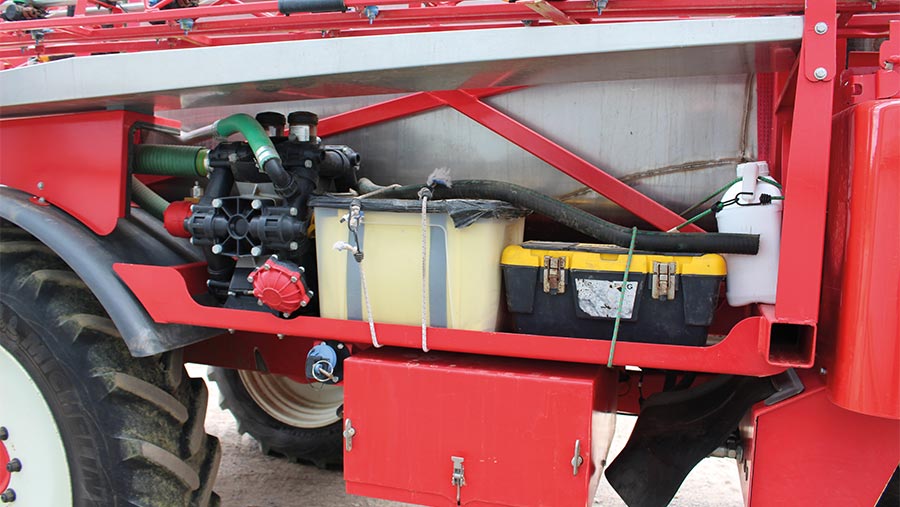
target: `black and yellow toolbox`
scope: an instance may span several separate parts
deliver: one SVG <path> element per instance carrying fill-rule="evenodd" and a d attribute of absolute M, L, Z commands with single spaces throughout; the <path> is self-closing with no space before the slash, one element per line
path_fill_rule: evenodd
<path fill-rule="evenodd" d="M 628 255 L 627 249 L 606 245 L 528 241 L 523 244 L 505 248 L 501 260 L 507 304 L 512 316 L 514 331 L 523 333 L 599 339 L 611 339 L 621 294 L 623 277 Z M 633 253 L 621 311 L 620 327 L 617 340 L 639 342 L 698 346 L 706 343 L 708 327 L 711 323 L 719 300 L 719 291 L 726 274 L 725 258 L 715 254 L 658 254 L 638 251 Z"/>

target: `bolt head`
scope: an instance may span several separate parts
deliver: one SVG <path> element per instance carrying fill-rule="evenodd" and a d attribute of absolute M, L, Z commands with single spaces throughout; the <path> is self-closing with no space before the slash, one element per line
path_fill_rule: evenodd
<path fill-rule="evenodd" d="M 271 268 L 272 267 L 268 264 L 264 264 L 263 267 L 263 268 L 265 271 L 269 271 Z"/>
<path fill-rule="evenodd" d="M 296 250 L 300 247 L 299 246 L 297 242 L 291 242 L 289 245 L 289 249 L 292 250 Z"/>
<path fill-rule="evenodd" d="M 814 27 L 814 29 L 815 33 L 821 35 L 825 34 L 828 30 L 828 26 L 827 23 L 823 22 L 817 22 Z"/>
<path fill-rule="evenodd" d="M 315 293 L 311 290 L 310 289 L 307 293 L 307 294 L 310 298 L 314 297 Z"/>
<path fill-rule="evenodd" d="M 219 244 L 214 244 L 211 248 L 212 253 L 215 254 L 221 254 L 223 250 L 223 246 Z"/>
<path fill-rule="evenodd" d="M 235 334 L 236 330 L 232 328 L 227 329 L 227 331 L 229 334 Z"/>
<path fill-rule="evenodd" d="M 8 439 L 9 434 L 7 428 L 5 427 L 0 426 L 0 441 L 4 441 Z"/>
<path fill-rule="evenodd" d="M 292 216 L 297 216 L 298 214 L 298 209 L 294 207 L 291 207 L 289 210 L 289 214 Z"/>
<path fill-rule="evenodd" d="M 258 306 L 264 306 L 264 302 L 260 299 L 258 299 L 257 302 Z"/>
<path fill-rule="evenodd" d="M 212 206 L 215 208 L 221 208 L 223 204 L 222 200 L 217 198 L 212 200 Z"/>
<path fill-rule="evenodd" d="M 285 319 L 286 318 L 290 317 L 290 313 L 288 312 L 283 312 L 282 315 Z"/>
<path fill-rule="evenodd" d="M 6 466 L 7 471 L 11 473 L 18 472 L 22 470 L 22 463 L 18 458 L 14 458 L 8 462 Z"/>
<path fill-rule="evenodd" d="M 44 197 L 39 197 L 38 200 L 38 202 L 43 204 L 44 202 L 45 204 L 46 200 Z"/>
<path fill-rule="evenodd" d="M 338 344 L 337 345 L 337 349 L 341 350 L 344 349 L 344 344 L 340 343 Z"/>
<path fill-rule="evenodd" d="M 10 503 L 16 501 L 16 492 L 10 488 L 2 492 L 4 493 L 0 494 L 0 502 L 6 503 Z"/>
<path fill-rule="evenodd" d="M 292 276 L 290 279 L 290 280 L 292 283 L 296 283 L 299 279 L 295 276 Z"/>
<path fill-rule="evenodd" d="M 305 307 L 307 306 L 307 302 L 305 301 L 301 301 L 300 304 L 301 307 Z"/>
<path fill-rule="evenodd" d="M 824 80 L 827 76 L 828 75 L 827 70 L 823 67 L 819 67 L 814 70 L 814 77 L 818 80 Z"/>
<path fill-rule="evenodd" d="M 307 168 L 312 168 L 313 164 L 312 160 L 307 159 L 304 163 L 304 166 Z"/>
<path fill-rule="evenodd" d="M 37 187 L 39 190 L 43 190 L 45 185 L 44 184 L 43 182 L 39 182 L 37 183 Z"/>
<path fill-rule="evenodd" d="M 254 280 L 253 276 L 249 276 L 248 275 L 247 280 L 249 283 L 253 283 L 254 281 Z"/>
<path fill-rule="evenodd" d="M 256 256 L 257 256 L 261 255 L 262 251 L 261 247 L 257 246 L 255 246 L 251 248 L 251 255 Z"/>
<path fill-rule="evenodd" d="M 251 207 L 254 209 L 259 209 L 262 207 L 262 203 L 261 200 L 257 199 L 253 199 L 255 200 L 251 201 Z"/>
<path fill-rule="evenodd" d="M 820 375 L 827 375 L 827 369 L 823 367 L 819 370 Z"/>
<path fill-rule="evenodd" d="M 280 333 L 278 335 L 277 333 L 277 338 L 280 340 L 284 339 L 285 335 Z"/>

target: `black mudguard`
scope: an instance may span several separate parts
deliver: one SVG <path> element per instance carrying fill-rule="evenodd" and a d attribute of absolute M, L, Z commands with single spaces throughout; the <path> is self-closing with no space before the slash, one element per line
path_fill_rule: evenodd
<path fill-rule="evenodd" d="M 135 263 L 167 266 L 202 261 L 201 255 L 187 241 L 171 236 L 156 219 L 139 209 L 133 209 L 129 217 L 120 219 L 115 230 L 108 236 L 99 236 L 63 211 L 51 205 L 42 206 L 30 201 L 30 195 L 7 187 L 0 187 L 0 217 L 25 230 L 52 250 L 72 268 L 96 296 L 118 328 L 132 354 L 139 357 L 148 356 L 175 349 L 221 334 L 222 330 L 182 325 L 155 323 L 142 305 L 111 268 L 114 263 Z"/>

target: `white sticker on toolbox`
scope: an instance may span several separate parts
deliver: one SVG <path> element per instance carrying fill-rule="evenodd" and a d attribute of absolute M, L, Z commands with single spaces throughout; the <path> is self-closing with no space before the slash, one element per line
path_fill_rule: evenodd
<path fill-rule="evenodd" d="M 591 279 L 576 279 L 575 281 L 579 308 L 585 313 L 593 317 L 604 318 L 615 318 L 617 313 L 622 285 L 622 281 L 615 281 Z M 637 290 L 638 282 L 627 282 L 624 299 L 622 303 L 622 318 L 629 320 L 632 316 Z"/>

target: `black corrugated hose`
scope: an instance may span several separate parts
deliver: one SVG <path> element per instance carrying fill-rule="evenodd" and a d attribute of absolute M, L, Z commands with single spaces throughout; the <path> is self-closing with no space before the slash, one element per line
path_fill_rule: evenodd
<path fill-rule="evenodd" d="M 631 240 L 632 230 L 604 220 L 539 192 L 511 183 L 489 180 L 460 180 L 453 182 L 452 188 L 440 187 L 434 190 L 435 199 L 489 199 L 505 201 L 520 207 L 532 210 L 568 227 L 605 243 L 609 243 L 628 248 Z M 680 253 L 715 253 L 756 255 L 759 248 L 759 235 L 724 233 L 672 233 L 652 231 L 638 231 L 634 248 L 644 251 Z M 360 188 L 361 193 L 384 188 L 378 193 L 378 198 L 405 198 L 416 199 L 421 185 L 412 185 L 389 188 L 374 186 L 370 188 Z"/>

